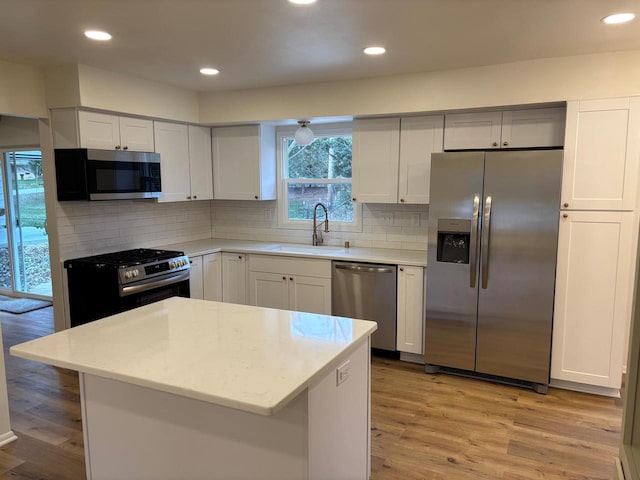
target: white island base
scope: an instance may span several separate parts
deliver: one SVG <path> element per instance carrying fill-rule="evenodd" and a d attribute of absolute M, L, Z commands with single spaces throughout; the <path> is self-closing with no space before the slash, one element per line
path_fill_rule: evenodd
<path fill-rule="evenodd" d="M 115 479 L 279 479 L 369 479 L 369 343 L 364 342 L 349 358 L 349 378 L 338 386 L 336 369 L 332 368 L 322 380 L 305 390 L 272 416 L 264 416 L 88 374 L 80 373 L 83 423 L 87 472 L 87 478 L 92 480 Z"/>
<path fill-rule="evenodd" d="M 12 347 L 11 354 L 79 371 L 87 476 L 89 480 L 293 479 L 367 480 L 370 473 L 370 335 L 376 330 L 375 322 L 175 297 Z"/>

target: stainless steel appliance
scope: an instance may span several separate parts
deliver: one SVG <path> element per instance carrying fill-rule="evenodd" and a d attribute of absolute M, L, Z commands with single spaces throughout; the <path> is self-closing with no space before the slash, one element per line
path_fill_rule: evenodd
<path fill-rule="evenodd" d="M 102 200 L 155 198 L 161 196 L 161 186 L 160 155 L 152 152 L 136 152 L 117 150 L 109 150 L 87 149 L 55 149 L 55 156 L 58 201 L 76 200 Z"/>
<path fill-rule="evenodd" d="M 390 351 L 396 351 L 396 329 L 397 315 L 396 311 L 397 287 L 397 266 L 389 265 L 332 261 L 332 315 L 376 321 L 378 325 L 377 331 L 372 335 L 371 344 L 372 348 Z"/>
<path fill-rule="evenodd" d="M 68 260 L 63 263 L 67 271 L 71 327 L 174 296 L 190 297 L 189 280 L 190 265 L 189 260 L 182 252 L 165 250 L 145 249 L 135 249 Z"/>
<path fill-rule="evenodd" d="M 537 392 L 545 392 L 549 381 L 549 374 L 562 160 L 562 150 L 539 150 L 535 151 L 471 152 L 432 154 L 430 194 L 425 346 L 425 356 L 428 373 L 446 367 L 532 383 Z"/>

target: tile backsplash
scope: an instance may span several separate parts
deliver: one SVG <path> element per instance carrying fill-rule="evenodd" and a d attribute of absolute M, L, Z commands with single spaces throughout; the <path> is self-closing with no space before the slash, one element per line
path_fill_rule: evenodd
<path fill-rule="evenodd" d="M 63 202 L 57 204 L 57 217 L 60 252 L 60 260 L 98 254 L 113 251 L 206 239 L 211 237 L 294 243 L 311 243 L 311 229 L 278 228 L 276 202 L 228 201 L 219 200 L 169 203 L 158 203 L 148 200 L 94 202 Z M 325 244 L 342 245 L 348 240 L 353 247 L 368 247 L 425 250 L 427 245 L 428 205 L 365 204 L 362 208 L 363 219 L 362 232 L 344 232 L 332 231 L 324 234 Z"/>
<path fill-rule="evenodd" d="M 62 202 L 57 205 L 57 220 L 61 260 L 127 249 L 154 246 L 210 238 L 211 234 L 211 201 L 202 201 L 167 203 L 157 203 L 153 200 L 119 200 L 117 201 L 83 202 Z"/>
<path fill-rule="evenodd" d="M 324 234 L 325 244 L 336 245 L 343 245 L 345 241 L 349 241 L 352 247 L 366 247 L 425 250 L 427 246 L 428 205 L 380 204 L 363 204 L 362 209 L 363 219 L 362 232 L 344 232 L 332 231 Z M 218 238 L 226 238 L 295 243 L 311 243 L 311 229 L 278 228 L 276 201 L 257 202 L 213 200 L 212 205 L 212 236 Z"/>

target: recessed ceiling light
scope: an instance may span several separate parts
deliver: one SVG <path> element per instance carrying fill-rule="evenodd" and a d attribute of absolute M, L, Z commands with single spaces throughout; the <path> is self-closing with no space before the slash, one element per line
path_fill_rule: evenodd
<path fill-rule="evenodd" d="M 379 46 L 369 46 L 371 47 L 367 47 L 363 50 L 365 54 L 370 55 L 379 55 L 384 54 L 387 50 L 383 47 Z"/>
<path fill-rule="evenodd" d="M 202 68 L 200 69 L 200 73 L 204 75 L 215 75 L 219 74 L 219 70 L 212 68 L 206 67 L 208 68 Z"/>
<path fill-rule="evenodd" d="M 306 5 L 311 4 L 316 2 L 316 0 L 287 0 L 291 3 L 301 5 Z"/>
<path fill-rule="evenodd" d="M 89 30 L 84 32 L 85 36 L 93 40 L 104 41 L 110 40 L 112 37 L 109 33 L 102 31 L 93 30 Z"/>
<path fill-rule="evenodd" d="M 601 21 L 606 24 L 619 24 L 629 22 L 635 18 L 635 14 L 631 13 L 617 13 L 619 14 L 614 14 L 604 17 Z"/>

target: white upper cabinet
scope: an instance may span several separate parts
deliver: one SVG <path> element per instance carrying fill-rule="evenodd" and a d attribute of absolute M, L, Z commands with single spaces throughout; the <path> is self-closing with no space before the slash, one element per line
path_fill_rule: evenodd
<path fill-rule="evenodd" d="M 83 148 L 110 149 L 136 151 L 154 152 L 153 121 L 149 120 L 130 117 L 125 117 L 85 111 L 78 111 L 79 146 Z"/>
<path fill-rule="evenodd" d="M 560 107 L 556 108 L 524 109 L 500 112 L 453 113 L 445 115 L 444 150 L 450 150 L 548 147 L 562 147 L 564 138 L 565 109 Z"/>
<path fill-rule="evenodd" d="M 211 131 L 209 127 L 189 125 L 188 130 L 189 158 L 189 164 L 191 195 L 193 200 L 200 200 L 213 199 L 212 157 L 211 142 Z"/>
<path fill-rule="evenodd" d="M 429 195 L 431 160 L 431 153 L 442 152 L 443 146 L 443 127 L 444 119 L 442 115 L 432 116 L 408 117 L 401 119 L 400 134 L 399 178 L 398 189 L 398 203 L 423 204 L 429 204 Z"/>
<path fill-rule="evenodd" d="M 190 189 L 189 155 L 188 134 L 187 125 L 162 122 L 155 122 L 155 144 L 156 152 L 160 154 L 162 183 L 162 196 L 157 201 L 162 202 L 173 202 L 189 200 L 191 196 Z"/>
<path fill-rule="evenodd" d="M 245 200 L 272 200 L 276 198 L 276 169 L 275 146 L 275 130 L 272 126 L 260 125 L 247 125 L 249 126 L 217 127 L 212 129 L 214 199 Z"/>
<path fill-rule="evenodd" d="M 634 210 L 636 203 L 636 195 L 640 157 L 640 97 L 568 102 L 562 190 L 562 208 L 576 210 Z"/>
<path fill-rule="evenodd" d="M 399 154 L 400 118 L 376 118 L 374 119 L 356 119 L 353 123 L 352 192 L 353 200 L 363 203 L 397 203 L 398 195 L 398 176 Z"/>
<path fill-rule="evenodd" d="M 546 108 L 506 111 L 502 112 L 501 148 L 559 147 L 563 147 L 564 142 L 565 120 L 565 108 L 559 107 L 557 108 Z"/>
<path fill-rule="evenodd" d="M 52 109 L 51 114 L 54 148 L 86 148 L 154 152 L 153 120 L 151 120 L 72 109 Z"/>
<path fill-rule="evenodd" d="M 157 201 L 162 202 L 170 202 L 213 199 L 213 193 L 211 151 L 209 129 L 204 127 L 164 122 L 154 122 L 156 152 L 160 154 L 162 181 L 162 196 Z"/>
<path fill-rule="evenodd" d="M 492 149 L 500 147 L 501 133 L 502 112 L 479 112 L 477 113 L 465 113 L 449 114 L 445 115 L 444 150 L 468 149 Z"/>

